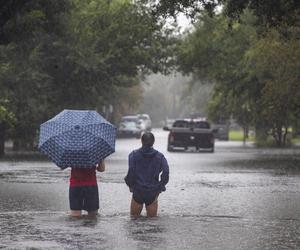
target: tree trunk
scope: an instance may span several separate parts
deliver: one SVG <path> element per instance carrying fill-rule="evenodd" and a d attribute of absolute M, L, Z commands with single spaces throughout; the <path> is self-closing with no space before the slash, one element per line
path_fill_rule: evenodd
<path fill-rule="evenodd" d="M 283 146 L 286 146 L 287 145 L 287 141 L 288 127 L 286 127 L 284 128 L 283 139 Z"/>
<path fill-rule="evenodd" d="M 0 157 L 4 155 L 5 153 L 5 125 L 4 123 L 0 123 Z"/>
<path fill-rule="evenodd" d="M 246 141 L 248 137 L 248 126 L 243 126 L 243 145 L 245 146 L 246 145 Z"/>
<path fill-rule="evenodd" d="M 28 138 L 14 138 L 13 141 L 13 150 L 16 151 L 32 151 L 34 148 L 34 140 L 33 136 L 32 138 L 26 137 Z"/>
<path fill-rule="evenodd" d="M 282 126 L 279 125 L 277 126 L 274 128 L 273 127 L 273 132 L 272 134 L 277 146 L 280 147 L 282 146 L 283 135 L 282 134 Z"/>
<path fill-rule="evenodd" d="M 255 129 L 255 138 L 256 136 L 255 140 L 258 142 L 266 142 L 267 140 L 268 135 L 267 130 L 266 128 L 258 126 L 256 126 Z"/>

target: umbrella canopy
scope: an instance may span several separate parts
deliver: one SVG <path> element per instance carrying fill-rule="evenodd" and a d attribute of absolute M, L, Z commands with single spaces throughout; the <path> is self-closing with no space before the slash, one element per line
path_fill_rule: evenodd
<path fill-rule="evenodd" d="M 116 128 L 95 111 L 91 110 L 63 110 L 63 111 L 40 126 L 39 148 L 41 152 L 45 153 L 56 165 L 63 169 L 69 167 L 87 168 L 95 166 L 99 161 L 116 151 L 115 149 Z"/>

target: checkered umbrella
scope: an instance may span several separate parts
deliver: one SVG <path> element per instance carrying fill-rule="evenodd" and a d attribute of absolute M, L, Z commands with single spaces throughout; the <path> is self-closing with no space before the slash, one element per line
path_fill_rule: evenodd
<path fill-rule="evenodd" d="M 63 111 L 40 126 L 39 148 L 41 152 L 45 153 L 56 165 L 63 169 L 69 167 L 87 168 L 95 166 L 100 161 L 115 151 L 115 146 L 116 128 L 95 111 L 89 110 L 63 110 Z"/>

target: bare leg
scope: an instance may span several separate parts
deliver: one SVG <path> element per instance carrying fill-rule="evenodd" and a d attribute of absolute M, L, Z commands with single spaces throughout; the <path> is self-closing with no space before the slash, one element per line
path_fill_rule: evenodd
<path fill-rule="evenodd" d="M 146 205 L 147 217 L 155 217 L 157 216 L 158 204 L 158 199 L 156 198 L 154 202 L 147 206 Z"/>
<path fill-rule="evenodd" d="M 71 210 L 70 213 L 71 216 L 74 217 L 80 217 L 82 214 L 81 210 Z"/>
<path fill-rule="evenodd" d="M 143 205 L 138 203 L 132 198 L 131 202 L 130 213 L 131 215 L 136 217 L 140 215 L 143 208 Z"/>
<path fill-rule="evenodd" d="M 98 215 L 98 210 L 93 210 L 95 211 L 90 211 L 88 212 L 88 216 L 93 217 L 97 215 Z"/>

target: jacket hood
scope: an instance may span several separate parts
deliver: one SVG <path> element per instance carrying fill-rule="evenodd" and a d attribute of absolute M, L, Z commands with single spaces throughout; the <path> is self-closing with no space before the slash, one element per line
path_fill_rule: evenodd
<path fill-rule="evenodd" d="M 150 158 L 154 157 L 157 153 L 158 151 L 154 149 L 152 148 L 154 147 L 141 147 L 139 150 L 139 152 L 144 156 L 142 157 Z"/>

